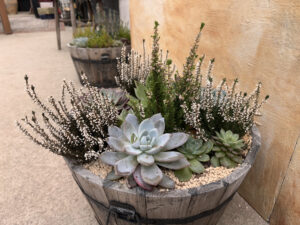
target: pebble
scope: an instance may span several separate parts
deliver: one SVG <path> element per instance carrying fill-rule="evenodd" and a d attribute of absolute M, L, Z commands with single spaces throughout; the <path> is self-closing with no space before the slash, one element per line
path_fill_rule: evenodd
<path fill-rule="evenodd" d="M 191 179 L 187 182 L 180 182 L 176 176 L 175 176 L 173 171 L 169 170 L 164 170 L 164 171 L 169 177 L 175 181 L 175 189 L 185 189 L 192 188 L 207 184 L 221 179 L 224 178 L 230 174 L 234 169 L 228 169 L 224 167 L 209 167 L 205 169 L 204 173 L 200 174 L 194 174 Z M 109 166 L 103 163 L 99 160 L 97 160 L 93 162 L 88 164 L 85 164 L 84 167 L 85 168 L 89 170 L 94 174 L 104 179 L 107 175 L 112 169 L 112 166 Z M 126 185 L 126 181 L 125 179 L 121 179 L 117 181 L 121 183 Z"/>

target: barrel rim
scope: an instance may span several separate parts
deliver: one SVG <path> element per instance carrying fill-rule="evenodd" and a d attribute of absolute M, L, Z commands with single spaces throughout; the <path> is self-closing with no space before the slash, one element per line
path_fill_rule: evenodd
<path fill-rule="evenodd" d="M 197 187 L 180 190 L 179 189 L 162 191 L 163 190 L 155 190 L 151 192 L 145 192 L 147 197 L 156 198 L 154 197 L 161 198 L 162 194 L 166 198 L 190 197 L 192 193 L 197 195 L 206 193 L 226 187 L 231 184 L 238 180 L 247 174 L 254 162 L 257 153 L 261 145 L 261 136 L 259 131 L 257 127 L 253 126 L 251 130 L 252 142 L 251 147 L 243 163 L 239 166 L 228 176 L 217 181 L 213 182 L 203 185 Z M 137 187 L 130 189 L 127 187 L 125 188 L 126 185 L 115 181 L 108 181 L 101 178 L 101 177 L 94 174 L 90 171 L 86 169 L 81 165 L 76 165 L 75 162 L 65 157 L 64 158 L 67 164 L 71 171 L 72 171 L 76 174 L 78 174 L 96 185 L 99 185 L 105 188 L 109 188 L 115 191 L 122 192 L 128 194 L 136 195 L 137 193 L 136 189 Z"/>
<path fill-rule="evenodd" d="M 96 50 L 94 49 L 108 50 L 120 48 L 122 48 L 122 46 L 118 46 L 105 48 L 91 48 L 87 47 L 83 48 L 84 47 L 78 47 L 74 45 L 71 45 L 71 43 L 68 43 L 67 46 L 69 49 L 73 48 L 80 49 L 84 49 L 88 50 L 92 49 Z M 132 45 L 125 45 L 126 47 L 130 47 Z"/>

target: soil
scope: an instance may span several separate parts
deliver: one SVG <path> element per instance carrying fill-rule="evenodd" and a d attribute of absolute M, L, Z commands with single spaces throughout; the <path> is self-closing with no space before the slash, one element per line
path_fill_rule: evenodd
<path fill-rule="evenodd" d="M 175 181 L 175 189 L 179 189 L 183 190 L 184 189 L 197 187 L 203 185 L 217 181 L 222 179 L 228 176 L 235 168 L 227 169 L 229 168 L 221 167 L 209 167 L 205 169 L 205 171 L 201 174 L 193 174 L 191 179 L 189 181 L 185 182 L 180 182 L 176 176 L 175 176 L 173 171 L 167 171 L 166 173 L 171 179 Z"/>
<path fill-rule="evenodd" d="M 176 176 L 175 178 L 174 172 L 170 170 L 166 170 L 163 172 L 175 181 L 175 189 L 186 189 L 196 187 L 217 181 L 229 175 L 234 169 L 228 169 L 224 167 L 219 167 L 215 168 L 213 167 L 210 167 L 206 168 L 204 173 L 200 174 L 193 174 L 192 178 L 189 181 L 185 182 L 180 182 Z M 97 160 L 89 164 L 85 164 L 84 167 L 85 168 L 89 170 L 94 174 L 104 179 L 107 175 L 112 170 L 112 166 L 105 165 L 105 164 L 100 161 L 102 160 Z M 126 183 L 125 179 L 121 179 L 117 181 L 121 183 Z"/>

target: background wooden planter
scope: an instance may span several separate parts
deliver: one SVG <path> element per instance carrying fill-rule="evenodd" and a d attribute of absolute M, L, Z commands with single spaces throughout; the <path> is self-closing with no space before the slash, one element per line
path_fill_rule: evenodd
<path fill-rule="evenodd" d="M 104 180 L 85 169 L 72 163 L 69 159 L 65 159 L 75 180 L 81 189 L 95 213 L 96 218 L 99 224 L 124 225 L 134 224 L 134 221 L 144 218 L 160 220 L 157 224 L 172 224 L 168 219 L 190 220 L 175 224 L 204 225 L 215 225 L 223 213 L 226 206 L 241 184 L 255 160 L 256 154 L 261 144 L 261 138 L 258 130 L 255 126 L 252 130 L 252 135 L 253 139 L 251 148 L 244 162 L 227 177 L 216 182 L 185 190 L 157 191 L 147 192 L 139 188 L 128 189 L 124 184 Z M 131 218 L 133 222 L 128 222 L 123 218 Z M 109 224 L 107 220 L 109 212 L 110 208 Z M 121 203 L 129 204 L 123 206 L 122 204 L 117 207 Z"/>
<path fill-rule="evenodd" d="M 117 62 L 116 58 L 121 56 L 121 47 L 101 48 L 81 48 L 67 44 L 75 67 L 81 83 L 82 82 L 81 78 L 81 74 L 85 73 L 90 84 L 94 86 L 108 88 L 112 87 L 116 87 L 115 78 L 117 74 Z M 130 46 L 127 47 L 130 49 Z"/>

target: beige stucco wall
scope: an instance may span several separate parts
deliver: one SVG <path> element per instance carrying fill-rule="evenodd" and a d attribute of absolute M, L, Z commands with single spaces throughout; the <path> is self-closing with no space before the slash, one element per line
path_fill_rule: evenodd
<path fill-rule="evenodd" d="M 147 42 L 147 50 L 151 47 L 150 34 L 151 36 L 154 20 L 160 22 L 161 48 L 170 50 L 170 55 L 180 70 L 202 21 L 206 23 L 200 45 L 199 54 L 205 53 L 208 58 L 216 58 L 214 73 L 220 79 L 225 76 L 231 79 L 238 76 L 242 87 L 250 92 L 258 81 L 263 81 L 263 95 L 270 94 L 270 100 L 263 110 L 264 117 L 260 117 L 262 138 L 262 147 L 253 168 L 240 189 L 242 195 L 265 219 L 269 219 L 276 202 L 276 208 L 285 207 L 290 211 L 286 201 L 275 201 L 283 194 L 282 190 L 288 191 L 293 189 L 294 193 L 300 193 L 299 180 L 294 177 L 299 173 L 299 168 L 294 165 L 292 171 L 287 173 L 291 158 L 299 155 L 299 147 L 296 151 L 296 143 L 300 130 L 300 0 L 294 0 L 235 0 L 217 1 L 195 0 L 130 0 L 130 19 L 132 35 L 132 45 L 134 49 L 141 51 L 143 37 Z M 276 223 L 276 217 L 273 213 L 273 224 L 292 225 L 287 218 L 284 223 Z M 292 206 L 299 211 L 300 201 L 298 197 Z M 286 217 L 296 215 L 292 213 L 286 213 Z M 289 179 L 285 180 L 286 174 L 288 174 Z M 295 185 L 289 184 L 292 179 Z"/>

